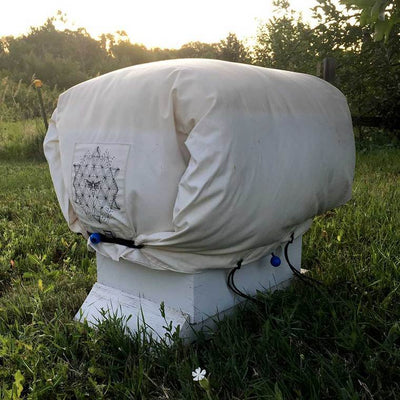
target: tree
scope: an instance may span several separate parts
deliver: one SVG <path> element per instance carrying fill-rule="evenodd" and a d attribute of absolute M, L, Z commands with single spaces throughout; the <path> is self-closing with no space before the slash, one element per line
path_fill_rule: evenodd
<path fill-rule="evenodd" d="M 115 60 L 116 65 L 120 68 L 144 63 L 153 61 L 153 56 L 152 52 L 147 49 L 144 45 L 136 44 L 132 44 L 129 39 L 125 39 L 118 42 L 118 43 L 113 45 L 110 51 L 111 55 Z"/>
<path fill-rule="evenodd" d="M 255 51 L 255 59 L 258 65 L 314 74 L 317 62 L 328 56 L 335 58 L 337 66 L 337 78 L 335 84 L 347 97 L 353 116 L 378 121 L 385 127 L 392 130 L 400 128 L 400 65 L 399 25 L 394 26 L 387 39 L 386 43 L 374 41 L 374 33 L 371 26 L 358 24 L 351 10 L 346 11 L 345 7 L 338 7 L 337 3 L 331 0 L 317 0 L 318 4 L 313 10 L 316 25 L 313 29 L 291 10 L 288 1 L 279 0 L 275 3 L 275 15 L 266 23 L 259 26 Z"/>
<path fill-rule="evenodd" d="M 0 68 L 10 71 L 15 80 L 21 79 L 26 83 L 30 84 L 33 74 L 43 79 L 51 86 L 57 85 L 61 88 L 67 88 L 105 71 L 104 61 L 108 55 L 90 35 L 82 28 L 75 31 L 66 30 L 62 31 L 57 30 L 54 24 L 56 17 L 48 19 L 43 26 L 31 29 L 28 34 L 18 38 L 10 37 L 6 39 L 6 50 L 0 59 Z"/>
<path fill-rule="evenodd" d="M 214 59 L 218 58 L 218 48 L 216 44 L 210 44 L 197 41 L 195 42 L 190 42 L 185 44 L 178 50 L 177 50 L 176 54 L 178 58 L 205 58 Z"/>
<path fill-rule="evenodd" d="M 316 63 L 315 34 L 308 24 L 303 22 L 301 16 L 296 16 L 294 11 L 290 7 L 289 2 L 284 0 L 274 1 L 274 16 L 266 23 L 258 25 L 257 42 L 255 46 L 255 63 L 261 66 L 283 69 L 301 72 L 314 73 Z"/>
<path fill-rule="evenodd" d="M 358 18 L 361 26 L 369 25 L 374 27 L 374 41 L 380 41 L 383 39 L 387 42 L 393 28 L 396 24 L 400 24 L 400 2 L 397 0 L 341 0 L 341 3 L 345 5 L 350 9 L 359 11 Z"/>
<path fill-rule="evenodd" d="M 218 58 L 222 60 L 234 62 L 245 63 L 251 63 L 251 58 L 248 49 L 244 45 L 242 41 L 240 41 L 234 33 L 229 33 L 225 39 L 220 41 L 217 45 L 218 54 Z"/>
<path fill-rule="evenodd" d="M 400 62 L 399 25 L 393 27 L 385 43 L 374 40 L 374 31 L 371 25 L 363 25 L 354 20 L 354 14 L 349 10 L 341 9 L 331 0 L 318 0 L 318 5 L 314 9 L 314 16 L 320 22 L 315 28 L 317 41 L 316 46 L 321 57 L 331 54 L 337 61 L 337 87 L 347 96 L 353 116 L 374 119 L 390 130 L 396 130 L 400 128 L 400 115 L 398 111 L 400 107 Z"/>

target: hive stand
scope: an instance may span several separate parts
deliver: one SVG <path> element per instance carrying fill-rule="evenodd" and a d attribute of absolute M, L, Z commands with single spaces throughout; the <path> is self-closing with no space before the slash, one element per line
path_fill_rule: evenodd
<path fill-rule="evenodd" d="M 90 325 L 95 325 L 111 314 L 126 318 L 126 326 L 132 331 L 137 331 L 139 325 L 146 324 L 147 332 L 157 339 L 165 337 L 167 327 L 170 323 L 173 331 L 180 325 L 180 337 L 191 340 L 195 337 L 195 332 L 201 329 L 212 329 L 217 319 L 233 310 L 234 306 L 243 301 L 243 298 L 233 293 L 227 286 L 228 269 L 205 270 L 197 274 L 191 274 L 154 270 L 125 261 L 117 262 L 97 254 L 97 281 L 75 317 L 76 321 L 86 319 Z M 288 284 L 292 276 L 292 272 L 284 259 L 283 248 L 279 248 L 273 253 L 281 258 L 282 262 L 279 267 L 273 267 L 270 263 L 270 255 L 250 264 L 244 265 L 235 273 L 234 280 L 237 287 L 246 294 L 255 295 L 257 291 L 275 290 Z M 300 270 L 301 256 L 301 235 L 289 247 L 288 251 L 290 262 Z M 160 305 L 163 301 L 165 317 L 161 316 Z"/>

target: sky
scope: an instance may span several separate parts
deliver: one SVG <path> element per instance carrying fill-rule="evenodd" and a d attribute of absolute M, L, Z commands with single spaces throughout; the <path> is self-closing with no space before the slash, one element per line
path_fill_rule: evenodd
<path fill-rule="evenodd" d="M 0 37 L 10 35 L 19 36 L 28 32 L 31 26 L 41 26 L 47 18 L 55 15 L 59 9 L 67 15 L 68 29 L 86 28 L 90 35 L 95 38 L 102 33 L 113 33 L 119 30 L 124 30 L 132 42 L 143 44 L 147 47 L 178 48 L 183 44 L 191 41 L 216 42 L 226 37 L 229 32 L 236 33 L 239 38 L 251 42 L 251 38 L 255 37 L 259 21 L 265 21 L 272 16 L 272 0 L 203 0 L 199 1 L 187 0 L 113 0 L 103 1 L 95 0 L 13 0 L 4 2 L 1 7 L 0 18 Z M 311 15 L 309 9 L 317 4 L 315 0 L 290 0 L 291 5 L 294 10 L 301 12 L 306 19 Z"/>

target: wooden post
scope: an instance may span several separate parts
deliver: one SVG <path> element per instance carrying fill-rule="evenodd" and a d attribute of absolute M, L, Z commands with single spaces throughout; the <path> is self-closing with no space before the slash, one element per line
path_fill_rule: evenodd
<path fill-rule="evenodd" d="M 35 87 L 38 95 L 40 108 L 43 120 L 46 130 L 48 130 L 48 123 L 44 107 L 43 100 L 41 92 L 41 88 L 43 85 L 42 81 L 38 79 L 33 80 L 33 84 Z"/>
<path fill-rule="evenodd" d="M 320 61 L 318 61 L 316 65 L 316 76 L 320 78 L 322 78 L 322 62 Z"/>
<path fill-rule="evenodd" d="M 322 78 L 330 83 L 334 83 L 336 75 L 336 60 L 331 57 L 327 57 L 323 59 L 322 66 Z"/>

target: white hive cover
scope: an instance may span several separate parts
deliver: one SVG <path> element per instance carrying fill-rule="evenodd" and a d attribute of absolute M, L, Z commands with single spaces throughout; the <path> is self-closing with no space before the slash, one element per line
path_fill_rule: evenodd
<path fill-rule="evenodd" d="M 98 232 L 145 245 L 140 250 L 113 243 L 88 244 L 98 252 L 115 260 L 125 259 L 152 268 L 192 273 L 211 268 L 232 268 L 240 258 L 247 264 L 267 254 L 289 239 L 292 232 L 296 238 L 309 228 L 313 217 L 350 200 L 355 162 L 354 142 L 351 119 L 346 100 L 342 93 L 330 84 L 314 76 L 214 60 L 191 59 L 166 61 L 139 65 L 112 72 L 77 85 L 61 95 L 45 139 L 44 147 L 58 199 L 63 213 L 71 229 L 88 237 L 87 232 Z"/>

